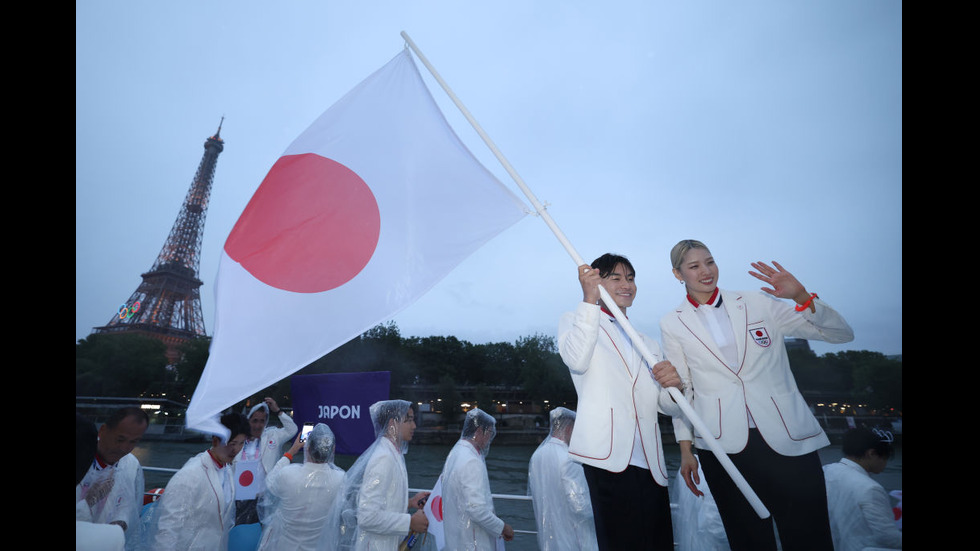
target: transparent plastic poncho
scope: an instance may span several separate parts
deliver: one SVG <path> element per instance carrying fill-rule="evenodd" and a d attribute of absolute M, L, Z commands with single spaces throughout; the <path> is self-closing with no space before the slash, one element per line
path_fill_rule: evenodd
<path fill-rule="evenodd" d="M 673 517 L 673 527 L 677 551 L 730 551 L 726 532 L 717 506 L 713 498 L 698 460 L 698 475 L 700 482 L 696 487 L 705 495 L 697 496 L 692 493 L 678 469 L 670 495 L 676 497 L 676 506 Z"/>
<path fill-rule="evenodd" d="M 318 549 L 325 551 L 367 550 L 374 549 L 394 550 L 408 532 L 410 517 L 408 513 L 408 480 L 404 457 L 409 445 L 402 437 L 402 425 L 406 423 L 412 403 L 404 400 L 389 400 L 374 403 L 369 410 L 377 439 L 359 457 L 346 473 L 338 504 L 331 512 L 320 539 Z"/>
<path fill-rule="evenodd" d="M 143 548 L 152 551 L 218 550 L 227 548 L 228 536 L 235 519 L 233 471 L 229 463 L 219 468 L 207 450 L 190 458 L 180 470 L 172 476 L 160 498 L 142 514 L 144 544 Z"/>
<path fill-rule="evenodd" d="M 486 465 L 486 457 L 495 434 L 495 418 L 477 408 L 467 412 L 460 438 L 448 455 L 442 474 L 442 496 L 443 520 L 446 548 L 456 551 L 494 549 L 505 523 L 495 513 Z"/>
<path fill-rule="evenodd" d="M 89 521 L 96 524 L 125 523 L 126 550 L 136 549 L 140 543 L 142 526 L 140 520 L 140 513 L 143 503 L 145 489 L 144 474 L 138 459 L 131 453 L 123 457 L 114 465 L 99 469 L 93 459 L 93 465 L 76 488 L 76 507 L 79 501 L 85 502 L 85 508 L 88 518 L 75 519 Z"/>
<path fill-rule="evenodd" d="M 582 465 L 571 460 L 568 451 L 568 445 L 575 422 L 576 412 L 560 406 L 550 411 L 550 434 L 538 447 L 530 459 L 528 493 L 531 497 L 536 520 L 538 545 L 541 551 L 593 550 L 598 548 L 590 496 Z"/>
<path fill-rule="evenodd" d="M 324 525 L 338 501 L 345 474 L 343 470 L 334 464 L 336 439 L 332 431 L 326 424 L 320 423 L 313 428 L 303 448 L 304 462 L 292 464 L 286 456 L 279 460 L 267 476 L 265 492 L 259 501 L 259 514 L 263 521 L 263 528 L 259 551 L 286 549 L 298 551 L 309 551 L 315 549 Z"/>

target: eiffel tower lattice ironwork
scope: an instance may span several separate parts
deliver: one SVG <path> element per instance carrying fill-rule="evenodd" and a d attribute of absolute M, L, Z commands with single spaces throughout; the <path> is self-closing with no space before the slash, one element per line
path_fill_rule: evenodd
<path fill-rule="evenodd" d="M 149 271 L 141 274 L 142 283 L 106 325 L 94 328 L 93 333 L 107 334 L 122 333 L 139 333 L 162 340 L 167 346 L 167 357 L 174 363 L 179 357 L 179 345 L 193 338 L 206 335 L 199 290 L 203 282 L 198 278 L 204 226 L 218 156 L 225 146 L 220 134 L 223 117 L 216 133 L 205 141 L 204 154 L 179 214 L 163 247 Z"/>

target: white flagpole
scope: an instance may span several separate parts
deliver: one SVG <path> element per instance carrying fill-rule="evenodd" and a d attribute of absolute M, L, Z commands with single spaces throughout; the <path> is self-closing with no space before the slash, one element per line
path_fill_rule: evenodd
<path fill-rule="evenodd" d="M 587 264 L 571 244 L 543 206 L 494 143 L 421 52 L 406 32 L 402 31 L 401 35 L 414 52 L 491 150 L 533 205 L 537 214 L 544 220 L 578 266 Z M 706 435 L 703 439 L 761 519 L 768 518 L 770 513 L 715 439 L 708 437 L 711 433 L 680 391 L 670 386 L 667 390 L 700 435 Z M 651 366 L 656 363 L 655 358 L 642 339 L 619 308 L 611 307 L 609 309 L 627 332 L 635 346 Z M 616 304 L 608 293 L 600 284 L 599 289 L 603 302 L 608 306 Z"/>

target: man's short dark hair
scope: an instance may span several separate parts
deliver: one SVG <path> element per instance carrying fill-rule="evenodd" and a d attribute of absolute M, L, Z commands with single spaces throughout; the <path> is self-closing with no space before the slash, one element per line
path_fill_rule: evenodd
<path fill-rule="evenodd" d="M 844 434 L 842 444 L 842 450 L 845 456 L 852 457 L 862 457 L 869 449 L 873 450 L 880 456 L 887 459 L 892 456 L 893 450 L 891 442 L 883 438 L 881 434 L 877 433 L 866 427 L 858 427 L 849 430 Z"/>
<path fill-rule="evenodd" d="M 114 409 L 104 424 L 110 429 L 114 429 L 121 421 L 130 416 L 135 417 L 148 425 L 149 423 L 149 416 L 143 409 L 132 406 Z"/>
<path fill-rule="evenodd" d="M 606 253 L 593 261 L 591 265 L 592 268 L 599 270 L 600 277 L 605 278 L 610 274 L 617 264 L 623 264 L 629 272 L 625 275 L 635 275 L 635 270 L 629 260 L 623 256 L 610 253 Z"/>
<path fill-rule="evenodd" d="M 231 432 L 229 440 L 234 439 L 238 434 L 242 434 L 246 436 L 247 439 L 251 432 L 251 428 L 248 420 L 244 414 L 240 413 L 230 412 L 221 416 L 220 420 L 221 424 L 228 428 Z"/>

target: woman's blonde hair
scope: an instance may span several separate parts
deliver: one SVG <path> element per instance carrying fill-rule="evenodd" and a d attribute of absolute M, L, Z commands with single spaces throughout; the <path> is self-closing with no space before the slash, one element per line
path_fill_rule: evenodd
<path fill-rule="evenodd" d="M 702 242 L 695 240 L 687 239 L 679 242 L 671 249 L 670 258 L 673 269 L 679 269 L 686 253 L 691 250 L 697 248 L 708 250 L 707 246 Z"/>

